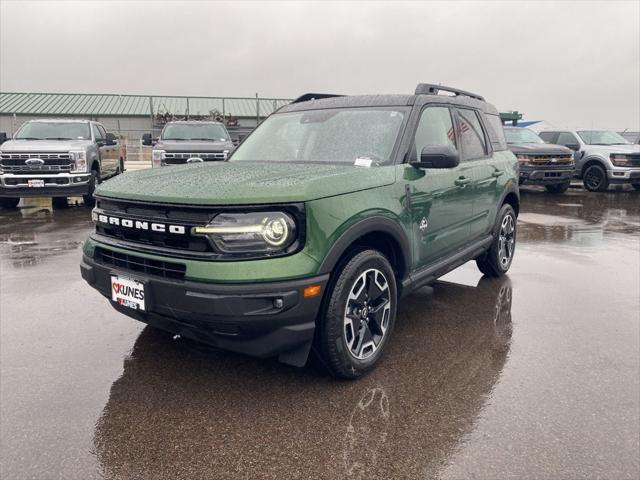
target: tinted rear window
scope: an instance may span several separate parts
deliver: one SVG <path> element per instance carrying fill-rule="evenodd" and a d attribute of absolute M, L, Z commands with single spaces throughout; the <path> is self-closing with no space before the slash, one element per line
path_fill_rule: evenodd
<path fill-rule="evenodd" d="M 500 151 L 507 150 L 507 145 L 504 134 L 502 123 L 498 115 L 494 115 L 483 113 L 484 118 L 488 133 L 490 141 L 492 145 L 494 151 Z"/>

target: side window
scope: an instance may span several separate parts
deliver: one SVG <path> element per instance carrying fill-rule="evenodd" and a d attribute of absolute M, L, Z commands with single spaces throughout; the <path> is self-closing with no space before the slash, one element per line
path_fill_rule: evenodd
<path fill-rule="evenodd" d="M 500 151 L 507 150 L 507 146 L 502 123 L 499 116 L 485 113 L 483 113 L 484 122 L 487 128 L 490 141 L 494 151 Z"/>
<path fill-rule="evenodd" d="M 102 138 L 105 139 L 106 139 L 106 132 L 103 126 L 97 124 L 98 130 L 100 133 Z"/>
<path fill-rule="evenodd" d="M 459 127 L 461 147 L 461 160 L 469 160 L 483 157 L 487 155 L 487 147 L 483 129 L 475 111 L 468 109 L 457 109 L 459 121 Z"/>
<path fill-rule="evenodd" d="M 92 124 L 93 133 L 95 138 L 95 141 L 104 141 L 104 137 L 96 124 Z"/>
<path fill-rule="evenodd" d="M 556 133 L 558 132 L 542 132 L 538 135 L 547 143 L 557 143 L 556 139 L 558 134 Z"/>
<path fill-rule="evenodd" d="M 448 145 L 457 148 L 455 135 L 451 113 L 448 107 L 427 107 L 422 113 L 417 127 L 414 142 L 414 147 L 412 151 L 412 160 L 418 159 L 423 148 L 428 145 Z"/>
<path fill-rule="evenodd" d="M 572 133 L 566 132 L 561 132 L 558 137 L 556 141 L 557 144 L 564 145 L 575 145 L 579 144 L 579 143 L 576 137 Z"/>

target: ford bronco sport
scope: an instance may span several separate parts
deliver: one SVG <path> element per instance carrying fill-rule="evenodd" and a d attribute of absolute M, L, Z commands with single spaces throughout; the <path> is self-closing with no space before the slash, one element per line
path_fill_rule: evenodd
<path fill-rule="evenodd" d="M 560 145 L 547 144 L 534 132 L 530 129 L 518 127 L 505 127 L 504 131 L 508 147 L 516 155 L 519 165 L 519 179 L 520 185 L 527 184 L 544 186 L 549 193 L 563 193 L 567 191 L 574 175 L 575 165 L 572 150 Z"/>
<path fill-rule="evenodd" d="M 68 196 L 83 196 L 85 205 L 93 207 L 93 193 L 95 185 L 101 181 L 124 171 L 124 160 L 115 135 L 106 132 L 103 126 L 99 123 L 87 120 L 49 120 L 32 120 L 22 125 L 12 139 L 0 145 L 0 203 L 3 207 L 12 208 L 17 206 L 21 197 L 35 196 L 52 197 L 53 206 L 66 206 Z"/>
<path fill-rule="evenodd" d="M 158 142 L 152 148 L 152 167 L 190 163 L 197 163 L 205 161 L 222 161 L 227 159 L 234 146 L 229 134 L 224 125 L 220 122 L 208 121 L 173 121 L 166 124 L 162 131 Z M 144 134 L 142 141 L 143 145 L 153 145 L 151 134 Z"/>
<path fill-rule="evenodd" d="M 497 110 L 478 95 L 442 86 L 419 84 L 414 95 L 334 96 L 308 93 L 274 113 L 247 137 L 226 162 L 198 163 L 182 167 L 134 172 L 100 186 L 96 194 L 97 204 L 93 212 L 96 230 L 84 244 L 81 271 L 83 278 L 109 300 L 118 311 L 159 328 L 216 346 L 261 357 L 277 356 L 282 362 L 303 366 L 312 348 L 336 376 L 355 379 L 378 362 L 393 332 L 400 297 L 472 259 L 486 276 L 502 276 L 510 267 L 514 254 L 519 197 L 516 158 L 507 148 Z"/>
<path fill-rule="evenodd" d="M 576 175 L 583 180 L 584 188 L 593 192 L 602 192 L 607 190 L 611 184 L 630 184 L 635 190 L 640 190 L 640 146 L 631 144 L 616 132 L 605 130 L 548 130 L 540 133 L 540 137 L 546 142 L 563 145 L 575 151 Z"/>

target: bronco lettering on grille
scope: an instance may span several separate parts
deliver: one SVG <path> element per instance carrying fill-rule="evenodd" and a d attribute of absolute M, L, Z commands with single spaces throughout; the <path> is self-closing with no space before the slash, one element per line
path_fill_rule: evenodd
<path fill-rule="evenodd" d="M 103 214 L 99 214 L 97 218 L 99 222 L 104 224 L 113 225 L 140 230 L 157 232 L 162 233 L 168 233 L 181 235 L 186 234 L 186 230 L 185 226 L 179 225 L 174 225 L 144 221 L 115 217 Z"/>

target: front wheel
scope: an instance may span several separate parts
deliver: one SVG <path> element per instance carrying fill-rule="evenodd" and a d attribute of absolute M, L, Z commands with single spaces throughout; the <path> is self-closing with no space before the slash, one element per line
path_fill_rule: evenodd
<path fill-rule="evenodd" d="M 509 269 L 512 262 L 515 251 L 516 241 L 516 228 L 517 222 L 515 213 L 510 204 L 504 204 L 501 209 L 498 216 L 498 220 L 494 229 L 492 242 L 488 251 L 476 259 L 477 266 L 482 273 L 488 276 L 497 277 L 504 275 Z"/>
<path fill-rule="evenodd" d="M 68 204 L 67 197 L 53 197 L 52 200 L 52 205 L 54 208 L 61 209 L 68 207 Z"/>
<path fill-rule="evenodd" d="M 14 198 L 2 197 L 4 198 L 0 198 L 0 205 L 4 208 L 16 208 L 19 203 L 20 199 L 18 196 L 18 198 Z"/>
<path fill-rule="evenodd" d="M 96 170 L 91 170 L 91 177 L 89 185 L 89 190 L 87 194 L 83 195 L 83 199 L 85 207 L 92 208 L 95 204 L 95 200 L 93 196 L 96 184 L 100 183 L 100 173 Z"/>
<path fill-rule="evenodd" d="M 602 166 L 594 164 L 588 167 L 585 171 L 583 177 L 583 182 L 584 186 L 588 191 L 595 192 L 601 192 L 606 191 L 609 185 L 609 179 L 608 181 L 606 170 Z"/>
<path fill-rule="evenodd" d="M 545 187 L 547 191 L 548 192 L 554 194 L 560 194 L 564 193 L 568 190 L 570 186 L 570 182 L 566 182 L 566 183 L 547 185 Z"/>
<path fill-rule="evenodd" d="M 319 354 L 324 363 L 335 376 L 350 379 L 356 379 L 374 367 L 381 357 L 387 344 L 395 323 L 397 298 L 397 290 L 394 272 L 387 258 L 376 250 L 365 250 L 353 256 L 337 274 L 337 279 L 328 293 L 318 326 L 319 338 Z"/>

